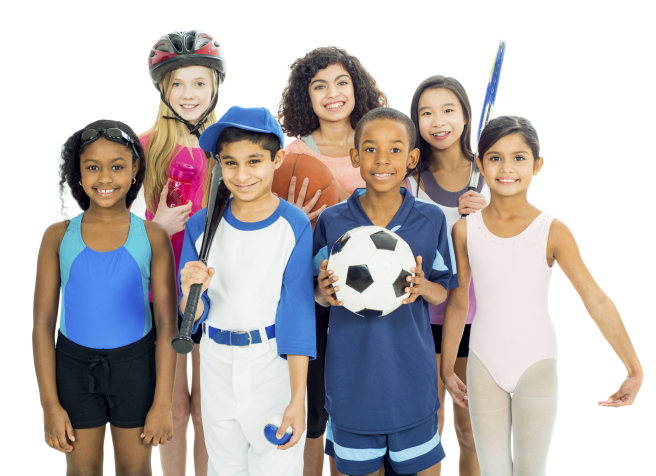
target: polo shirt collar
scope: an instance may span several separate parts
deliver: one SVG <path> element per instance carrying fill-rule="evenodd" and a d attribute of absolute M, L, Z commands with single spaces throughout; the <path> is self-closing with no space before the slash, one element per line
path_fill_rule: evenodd
<path fill-rule="evenodd" d="M 386 228 L 392 231 L 399 228 L 405 221 L 414 205 L 415 199 L 411 193 L 407 193 L 407 189 L 401 186 L 400 192 L 403 197 L 403 201 L 399 209 Z M 359 188 L 347 199 L 347 203 L 352 214 L 359 226 L 373 226 L 373 224 L 363 209 L 359 202 L 358 197 L 364 195 L 367 189 Z"/>

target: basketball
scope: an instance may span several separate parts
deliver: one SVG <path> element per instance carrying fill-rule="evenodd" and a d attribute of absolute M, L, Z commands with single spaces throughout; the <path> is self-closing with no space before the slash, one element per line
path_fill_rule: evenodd
<path fill-rule="evenodd" d="M 309 181 L 304 204 L 310 202 L 318 190 L 323 191 L 312 211 L 319 209 L 324 204 L 329 207 L 338 203 L 338 190 L 337 183 L 328 167 L 315 157 L 304 154 L 291 153 L 286 156 L 281 166 L 275 172 L 271 191 L 275 193 L 281 198 L 287 200 L 289 191 L 289 187 L 292 176 L 297 177 L 294 200 L 297 200 L 304 179 L 308 177 Z M 317 217 L 312 222 L 312 229 L 316 226 Z"/>

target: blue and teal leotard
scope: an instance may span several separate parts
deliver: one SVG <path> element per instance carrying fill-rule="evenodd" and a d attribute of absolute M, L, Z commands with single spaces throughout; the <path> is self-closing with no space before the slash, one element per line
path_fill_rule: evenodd
<path fill-rule="evenodd" d="M 61 303 L 60 332 L 73 342 L 86 347 L 98 349 L 107 349 L 121 347 L 140 340 L 152 330 L 152 317 L 149 304 L 151 249 L 143 221 L 131 213 L 130 230 L 125 244 L 118 249 L 106 252 L 98 252 L 85 245 L 81 233 L 82 213 L 71 220 L 60 246 Z"/>

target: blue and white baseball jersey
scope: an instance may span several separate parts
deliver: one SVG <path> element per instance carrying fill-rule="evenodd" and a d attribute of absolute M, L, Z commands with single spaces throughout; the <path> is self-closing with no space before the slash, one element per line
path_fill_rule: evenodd
<path fill-rule="evenodd" d="M 326 389 L 326 408 L 334 425 L 346 431 L 365 434 L 391 433 L 415 426 L 434 416 L 439 406 L 435 352 L 428 311 L 428 304 L 421 296 L 414 303 L 403 305 L 388 315 L 381 317 L 361 317 L 342 307 L 331 307 L 325 371 Z M 404 197 L 401 207 L 387 227 L 405 240 L 411 248 L 415 256 L 422 256 L 425 278 L 448 289 L 458 286 L 453 249 L 444 213 L 435 205 L 415 199 L 404 187 L 399 191 Z M 332 246 L 342 234 L 354 228 L 374 225 L 360 205 L 358 197 L 365 193 L 366 189 L 357 189 L 349 199 L 324 211 L 320 216 L 314 233 L 314 276 L 318 275 L 320 262 L 328 257 Z"/>
<path fill-rule="evenodd" d="M 249 331 L 263 328 L 275 323 L 275 331 L 278 354 L 284 358 L 289 354 L 316 357 L 315 317 L 312 272 L 312 230 L 310 222 L 304 212 L 282 200 L 272 215 L 265 220 L 251 223 L 239 221 L 231 212 L 231 200 L 217 229 L 207 262 L 208 267 L 213 267 L 216 272 L 207 291 L 201 296 L 206 309 L 194 328 L 194 333 L 202 321 L 218 329 L 236 331 Z M 197 261 L 203 237 L 206 209 L 200 211 L 187 221 L 180 265 L 181 270 L 188 261 Z"/>

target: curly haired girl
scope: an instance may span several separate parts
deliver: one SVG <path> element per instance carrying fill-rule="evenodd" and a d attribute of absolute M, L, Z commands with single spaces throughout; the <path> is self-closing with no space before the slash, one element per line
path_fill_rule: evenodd
<path fill-rule="evenodd" d="M 365 187 L 358 170 L 352 167 L 349 152 L 354 145 L 354 129 L 361 117 L 374 108 L 387 106 L 387 97 L 378 87 L 375 80 L 355 57 L 338 47 L 320 47 L 297 59 L 291 66 L 291 72 L 279 105 L 278 118 L 285 134 L 297 138 L 286 148 L 288 153 L 301 153 L 314 156 L 326 164 L 337 180 L 340 200 L 347 198 L 357 187 Z M 304 203 L 306 185 L 299 194 L 297 202 Z M 312 210 L 316 202 L 312 201 L 303 209 Z M 312 219 L 319 214 L 319 210 L 308 216 Z"/>
<path fill-rule="evenodd" d="M 387 97 L 378 87 L 375 80 L 355 57 L 338 47 L 319 47 L 298 59 L 291 66 L 291 72 L 279 105 L 278 118 L 284 132 L 297 139 L 286 147 L 287 153 L 299 153 L 314 156 L 329 168 L 337 182 L 340 202 L 349 197 L 356 188 L 364 188 L 365 184 L 358 169 L 352 166 L 350 151 L 354 146 L 355 127 L 360 119 L 372 109 L 387 106 Z M 306 474 L 321 474 L 323 461 L 323 436 L 328 418 L 324 408 L 325 398 L 324 372 L 328 318 L 327 308 L 317 305 L 317 359 L 310 362 L 308 372 L 308 419 L 305 458 Z M 320 191 L 304 206 L 305 196 L 310 180 L 300 177 L 303 181 L 297 200 L 294 201 L 296 178 L 292 176 L 288 201 L 305 211 L 310 219 L 314 219 L 325 209 L 325 205 L 312 212 L 320 196 Z M 335 475 L 334 459 L 331 458 L 331 469 Z"/>

